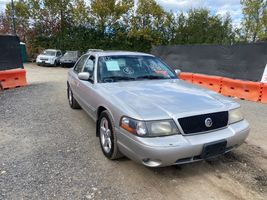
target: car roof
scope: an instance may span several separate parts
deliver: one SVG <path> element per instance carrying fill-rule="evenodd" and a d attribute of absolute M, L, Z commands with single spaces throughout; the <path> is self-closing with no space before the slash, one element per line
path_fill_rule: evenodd
<path fill-rule="evenodd" d="M 45 51 L 60 51 L 62 50 L 54 49 L 45 49 Z"/>
<path fill-rule="evenodd" d="M 140 52 L 136 52 L 124 51 L 101 51 L 99 52 L 95 52 L 85 53 L 87 54 L 100 56 L 115 56 L 124 55 L 139 56 L 153 56 L 154 58 L 154 55 L 149 54 Z"/>
<path fill-rule="evenodd" d="M 87 52 L 103 52 L 105 50 L 99 49 L 88 49 Z"/>

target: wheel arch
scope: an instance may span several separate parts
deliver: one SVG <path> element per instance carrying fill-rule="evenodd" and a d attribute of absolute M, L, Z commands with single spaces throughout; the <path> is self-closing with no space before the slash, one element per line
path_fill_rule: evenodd
<path fill-rule="evenodd" d="M 99 131 L 98 133 L 99 127 L 99 118 L 102 112 L 106 110 L 108 110 L 103 106 L 99 106 L 97 110 L 96 117 L 96 137 L 99 137 Z"/>
<path fill-rule="evenodd" d="M 99 137 L 99 131 L 98 133 L 99 123 L 99 118 L 101 114 L 103 111 L 107 111 L 114 122 L 114 115 L 113 117 L 112 113 L 106 106 L 100 105 L 97 110 L 96 117 L 96 136 Z"/>

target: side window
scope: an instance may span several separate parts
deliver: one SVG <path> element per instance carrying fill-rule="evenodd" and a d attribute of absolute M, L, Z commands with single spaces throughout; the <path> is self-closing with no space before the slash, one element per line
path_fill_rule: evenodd
<path fill-rule="evenodd" d="M 76 64 L 74 70 L 76 73 L 80 73 L 82 70 L 85 62 L 88 57 L 88 55 L 83 55 L 85 56 L 82 56 L 78 62 Z"/>
<path fill-rule="evenodd" d="M 57 56 L 61 56 L 61 54 L 58 50 L 56 56 L 59 57 Z"/>
<path fill-rule="evenodd" d="M 84 71 L 83 69 L 84 72 L 89 72 L 92 76 L 93 74 L 95 62 L 95 57 L 94 56 L 90 56 L 86 63 L 84 67 Z"/>

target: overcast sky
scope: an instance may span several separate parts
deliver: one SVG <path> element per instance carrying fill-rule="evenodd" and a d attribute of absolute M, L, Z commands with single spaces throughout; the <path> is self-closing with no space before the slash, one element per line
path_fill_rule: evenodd
<path fill-rule="evenodd" d="M 213 14 L 225 14 L 228 12 L 231 16 L 234 24 L 237 25 L 239 24 L 242 18 L 242 13 L 241 9 L 240 0 L 155 0 L 168 11 L 172 10 L 173 12 L 186 11 L 191 8 L 206 8 L 210 9 Z M 10 0 L 0 0 L 0 10 L 3 11 L 7 2 L 10 2 Z"/>
<path fill-rule="evenodd" d="M 157 2 L 161 5 L 167 10 L 171 10 L 175 12 L 182 11 L 186 11 L 190 9 L 191 8 L 207 8 L 211 10 L 212 14 L 219 14 L 223 15 L 227 13 L 229 13 L 230 14 L 235 25 L 239 25 L 242 18 L 242 11 L 241 7 L 240 0 L 189 0 L 157 0 Z"/>

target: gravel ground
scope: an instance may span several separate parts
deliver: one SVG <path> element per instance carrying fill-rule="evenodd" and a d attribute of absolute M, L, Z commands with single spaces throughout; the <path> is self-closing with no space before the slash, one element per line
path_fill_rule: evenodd
<path fill-rule="evenodd" d="M 243 107 L 244 114 L 251 124 L 251 133 L 245 144 L 233 152 L 214 161 L 152 169 L 139 165 L 126 158 L 116 161 L 109 161 L 102 154 L 98 140 L 95 136 L 95 123 L 81 110 L 73 110 L 69 108 L 66 95 L 66 81 L 67 69 L 38 67 L 29 63 L 26 67 L 28 73 L 27 77 L 30 84 L 28 87 L 6 90 L 0 94 L 0 199 L 131 199 L 266 199 L 267 193 L 267 105 L 245 101 L 239 101 Z"/>

